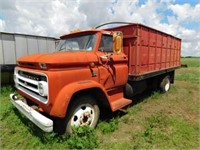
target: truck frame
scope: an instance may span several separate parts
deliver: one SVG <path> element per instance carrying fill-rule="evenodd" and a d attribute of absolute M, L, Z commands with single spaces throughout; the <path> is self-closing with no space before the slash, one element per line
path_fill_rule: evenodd
<path fill-rule="evenodd" d="M 60 41 L 57 47 L 57 52 L 48 54 L 37 54 L 25 56 L 17 60 L 18 66 L 15 68 L 14 75 L 15 86 L 22 98 L 14 94 L 10 94 L 11 103 L 40 128 L 44 131 L 50 132 L 57 127 L 67 134 L 72 134 L 72 127 L 86 125 L 94 128 L 98 121 L 102 108 L 109 109 L 114 112 L 132 103 L 131 99 L 134 95 L 142 92 L 147 88 L 160 88 L 162 92 L 167 92 L 170 88 L 170 84 L 174 82 L 174 77 L 175 69 L 180 66 L 180 59 L 181 39 L 144 25 L 133 23 L 112 28 L 102 29 L 94 29 L 83 31 L 78 31 L 67 34 L 60 37 Z"/>

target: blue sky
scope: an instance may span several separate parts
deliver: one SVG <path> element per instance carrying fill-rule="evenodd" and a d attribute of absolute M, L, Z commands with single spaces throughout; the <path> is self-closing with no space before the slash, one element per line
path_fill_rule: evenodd
<path fill-rule="evenodd" d="M 124 21 L 128 22 L 141 23 L 176 36 L 182 39 L 182 56 L 200 56 L 200 0 L 25 0 L 0 0 L 0 32 L 15 32 L 19 33 L 40 35 L 58 37 L 63 34 L 67 33 L 71 30 L 79 28 L 84 30 L 106 22 L 119 21 Z"/>
<path fill-rule="evenodd" d="M 199 3 L 200 3 L 200 0 L 175 0 L 174 2 L 178 4 L 182 4 L 190 2 L 189 3 L 194 6 L 195 5 Z"/>

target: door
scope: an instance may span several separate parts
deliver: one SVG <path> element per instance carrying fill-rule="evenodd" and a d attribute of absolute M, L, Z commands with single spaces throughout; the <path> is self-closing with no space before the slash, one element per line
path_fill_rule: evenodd
<path fill-rule="evenodd" d="M 128 64 L 127 66 L 128 59 L 126 55 L 123 52 L 118 54 L 114 53 L 113 52 L 113 36 L 111 35 L 103 34 L 101 38 L 101 41 L 99 45 L 99 49 L 97 53 L 97 55 L 99 59 L 99 63 L 98 67 L 99 71 L 99 82 L 107 89 L 125 85 L 128 79 Z"/>

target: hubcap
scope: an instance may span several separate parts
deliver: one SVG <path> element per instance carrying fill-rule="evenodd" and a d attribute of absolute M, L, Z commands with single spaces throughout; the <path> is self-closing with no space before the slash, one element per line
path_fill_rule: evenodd
<path fill-rule="evenodd" d="M 84 104 L 80 106 L 75 110 L 74 114 L 71 119 L 71 126 L 82 126 L 86 125 L 87 126 L 91 126 L 94 120 L 95 115 L 94 113 L 94 109 L 91 105 L 87 104 Z"/>
<path fill-rule="evenodd" d="M 168 91 L 170 86 L 170 83 L 168 81 L 165 86 L 165 91 Z"/>

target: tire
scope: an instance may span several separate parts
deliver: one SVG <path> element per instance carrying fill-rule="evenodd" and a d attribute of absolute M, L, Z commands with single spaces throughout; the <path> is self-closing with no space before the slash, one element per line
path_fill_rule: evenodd
<path fill-rule="evenodd" d="M 72 100 L 74 101 L 71 104 L 66 117 L 65 124 L 65 132 L 67 135 L 71 135 L 72 133 L 72 127 L 75 126 L 89 126 L 94 129 L 98 121 L 100 115 L 100 111 L 98 106 L 94 98 L 90 96 L 82 96 Z"/>
<path fill-rule="evenodd" d="M 124 97 L 127 98 L 131 99 L 133 96 L 133 90 L 132 86 L 128 83 L 127 83 L 124 88 Z"/>
<path fill-rule="evenodd" d="M 160 84 L 160 86 L 161 92 L 165 93 L 169 91 L 171 83 L 170 82 L 170 78 L 171 77 L 167 76 L 164 78 L 163 79 Z"/>

